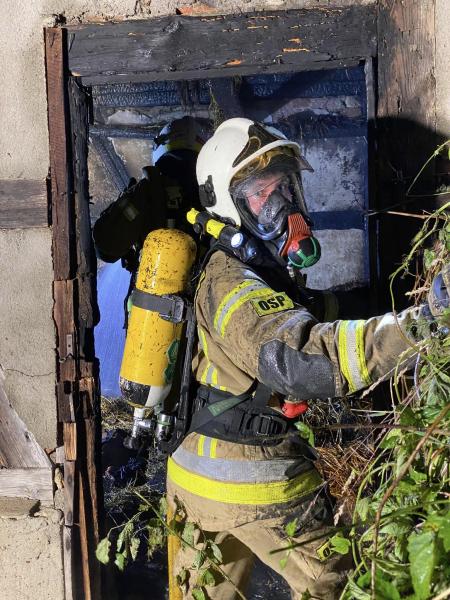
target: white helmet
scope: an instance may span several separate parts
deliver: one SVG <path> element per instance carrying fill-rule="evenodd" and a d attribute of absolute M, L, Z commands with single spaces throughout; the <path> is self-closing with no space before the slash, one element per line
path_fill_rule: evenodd
<path fill-rule="evenodd" d="M 207 137 L 205 130 L 198 120 L 190 116 L 185 116 L 175 120 L 165 126 L 154 140 L 153 159 L 154 164 L 165 155 L 176 150 L 190 150 L 198 153 L 205 142 Z"/>
<path fill-rule="evenodd" d="M 312 170 L 309 164 L 301 155 L 299 144 L 288 140 L 278 129 L 243 118 L 232 118 L 222 123 L 217 129 L 212 137 L 205 143 L 198 156 L 196 170 L 201 202 L 207 211 L 217 217 L 238 227 L 242 224 L 241 218 L 230 193 L 230 186 L 237 173 L 250 163 L 270 150 L 281 147 L 289 148 L 297 158 L 300 169 Z"/>

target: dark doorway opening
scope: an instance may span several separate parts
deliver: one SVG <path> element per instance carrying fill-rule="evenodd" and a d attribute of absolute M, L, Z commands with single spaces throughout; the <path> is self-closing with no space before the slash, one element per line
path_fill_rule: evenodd
<path fill-rule="evenodd" d="M 364 65 L 351 68 L 189 81 L 170 81 L 92 86 L 94 124 L 90 128 L 90 190 L 92 198 L 91 216 L 93 223 L 100 213 L 125 188 L 130 177 L 141 178 L 141 168 L 152 163 L 153 139 L 166 124 L 187 114 L 201 120 L 210 131 L 226 117 L 242 116 L 275 126 L 289 138 L 300 144 L 305 157 L 314 169 L 314 173 L 304 172 L 305 195 L 317 235 L 322 246 L 322 257 L 319 263 L 306 272 L 308 286 L 316 289 L 345 290 L 360 288 L 367 300 L 370 281 L 370 246 L 367 213 L 369 208 L 368 163 L 367 82 Z M 97 290 L 101 319 L 96 329 L 96 351 L 100 361 L 102 392 L 104 396 L 119 396 L 118 379 L 124 341 L 123 304 L 129 285 L 129 273 L 120 267 L 120 261 L 112 264 L 99 263 Z"/>
<path fill-rule="evenodd" d="M 92 225 L 101 213 L 127 185 L 130 178 L 142 178 L 141 168 L 153 163 L 153 140 L 167 123 L 187 115 L 197 118 L 210 133 L 227 117 L 242 116 L 272 125 L 301 145 L 302 152 L 315 171 L 303 175 L 306 202 L 323 250 L 319 264 L 306 271 L 308 286 L 315 289 L 345 291 L 358 289 L 361 296 L 368 302 L 370 281 L 370 239 L 367 215 L 369 208 L 369 182 L 368 163 L 369 147 L 367 98 L 373 91 L 367 81 L 367 67 L 362 64 L 347 68 L 183 81 L 162 81 L 141 83 L 94 85 L 92 89 L 92 122 L 89 129 L 89 175 Z M 106 508 L 114 513 L 115 523 L 120 518 L 119 503 L 124 500 L 123 517 L 127 516 L 126 496 L 121 496 L 120 489 L 135 482 L 136 456 L 119 447 L 132 420 L 120 400 L 119 375 L 126 332 L 124 328 L 126 299 L 129 290 L 130 273 L 123 268 L 120 261 L 113 263 L 98 262 L 97 288 L 100 319 L 95 331 L 96 354 L 99 359 L 104 429 L 104 473 Z M 121 597 L 144 598 L 149 586 L 164 577 L 165 553 L 155 557 L 152 564 L 130 565 L 126 579 L 118 578 Z M 290 596 L 282 579 L 258 561 L 248 599 L 260 598 L 269 586 L 279 599 Z M 150 485 L 160 486 L 164 467 L 161 462 Z M 163 597 L 163 585 L 159 593 Z"/>

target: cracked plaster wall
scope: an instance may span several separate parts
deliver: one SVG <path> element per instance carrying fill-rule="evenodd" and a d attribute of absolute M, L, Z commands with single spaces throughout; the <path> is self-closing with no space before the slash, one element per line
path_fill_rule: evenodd
<path fill-rule="evenodd" d="M 52 316 L 52 285 L 53 273 L 51 261 L 51 245 L 50 232 L 47 228 L 5 230 L 0 232 L 0 325 L 0 363 L 5 375 L 5 391 L 9 400 L 44 448 L 54 448 L 56 439 L 55 362 L 55 340 Z"/>
<path fill-rule="evenodd" d="M 27 512 L 10 517 L 8 507 L 4 506 L 5 500 L 1 498 L 0 505 L 0 590 L 2 600 L 64 600 L 64 586 L 62 565 L 61 522 L 62 515 L 59 510 L 47 509 L 33 516 Z"/>

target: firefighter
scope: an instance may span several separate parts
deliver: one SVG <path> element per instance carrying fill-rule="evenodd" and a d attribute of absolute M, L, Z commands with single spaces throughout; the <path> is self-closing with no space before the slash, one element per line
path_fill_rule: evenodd
<path fill-rule="evenodd" d="M 323 481 L 314 466 L 315 451 L 297 436 L 290 434 L 294 418 L 304 410 L 304 401 L 347 396 L 392 373 L 399 360 L 408 363 L 414 354 L 414 324 L 421 310 L 413 309 L 364 320 L 338 320 L 334 317 L 315 316 L 307 291 L 298 285 L 298 272 L 320 259 L 320 246 L 312 231 L 302 187 L 301 171 L 311 168 L 302 156 L 298 145 L 286 139 L 279 131 L 244 118 L 233 118 L 221 124 L 199 153 L 197 171 L 201 203 L 212 217 L 241 231 L 245 241 L 238 249 L 217 242 L 212 248 L 200 274 L 195 303 L 199 343 L 192 367 L 198 386 L 190 431 L 168 461 L 167 491 L 172 511 L 182 504 L 187 520 L 196 522 L 203 532 L 198 541 L 200 549 L 209 540 L 217 544 L 222 552 L 221 567 L 227 576 L 206 587 L 209 598 L 228 600 L 236 597 L 235 586 L 244 594 L 254 555 L 281 575 L 289 584 L 294 598 L 310 597 L 330 600 L 338 597 L 350 566 L 348 557 L 335 553 L 329 539 L 334 533 L 331 507 Z M 191 599 L 198 573 L 193 566 L 194 554 L 187 548 L 176 555 L 175 573 L 184 567 L 188 572 L 184 596 Z M 301 544 L 291 551 L 284 570 L 279 566 L 282 554 L 270 552 L 286 546 L 285 525 L 295 520 L 294 542 Z"/>
<path fill-rule="evenodd" d="M 143 168 L 144 176 L 138 183 L 133 179 L 117 200 L 104 210 L 94 225 L 93 234 L 97 255 L 106 262 L 114 262 L 120 258 L 124 267 L 135 274 L 139 263 L 139 254 L 148 232 L 160 228 L 170 228 L 187 229 L 187 224 L 182 216 L 187 208 L 198 203 L 198 188 L 195 176 L 195 165 L 198 153 L 206 139 L 205 130 L 200 122 L 192 117 L 186 116 L 168 123 L 154 140 L 153 160 L 154 166 Z"/>

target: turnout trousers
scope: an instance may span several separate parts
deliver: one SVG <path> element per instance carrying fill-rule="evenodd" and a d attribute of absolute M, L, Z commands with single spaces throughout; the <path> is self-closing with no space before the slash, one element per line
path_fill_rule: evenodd
<path fill-rule="evenodd" d="M 293 599 L 299 600 L 303 597 L 325 600 L 337 600 L 347 580 L 347 575 L 351 567 L 351 557 L 329 552 L 329 539 L 337 532 L 333 526 L 331 506 L 322 486 L 301 501 L 269 505 L 249 505 L 226 503 L 207 499 L 191 493 L 171 481 L 169 476 L 167 483 L 167 496 L 172 513 L 181 505 L 187 520 L 197 524 L 194 542 L 195 548 L 180 548 L 173 562 L 174 576 L 186 570 L 188 575 L 182 588 L 184 600 L 190 600 L 200 572 L 194 565 L 197 551 L 203 548 L 206 540 L 211 540 L 219 546 L 222 555 L 221 574 L 213 569 L 216 585 L 203 586 L 207 598 L 214 600 L 233 600 L 238 597 L 237 588 L 244 596 L 250 579 L 255 556 L 283 577 L 290 587 Z M 295 530 L 288 540 L 285 526 L 295 520 Z M 291 544 L 300 544 L 288 552 L 284 549 Z"/>

